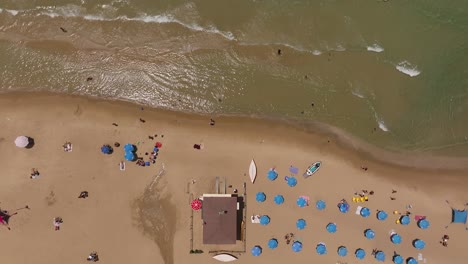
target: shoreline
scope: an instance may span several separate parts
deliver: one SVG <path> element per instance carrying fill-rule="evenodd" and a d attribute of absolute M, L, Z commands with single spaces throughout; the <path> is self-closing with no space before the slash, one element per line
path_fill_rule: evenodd
<path fill-rule="evenodd" d="M 420 171 L 429 174 L 438 174 L 441 172 L 447 172 L 457 174 L 468 170 L 468 157 L 458 157 L 435 155 L 429 152 L 395 151 L 387 150 L 371 144 L 352 135 L 338 128 L 327 124 L 311 121 L 306 123 L 298 121 L 280 119 L 275 121 L 273 118 L 261 118 L 253 115 L 247 116 L 221 115 L 211 115 L 199 113 L 193 113 L 181 112 L 160 108 L 154 108 L 150 106 L 142 105 L 135 102 L 88 96 L 43 92 L 9 92 L 0 94 L 0 100 L 42 100 L 61 101 L 65 100 L 81 102 L 88 101 L 96 104 L 107 103 L 113 107 L 117 107 L 122 106 L 127 108 L 138 107 L 144 108 L 146 112 L 152 112 L 160 117 L 171 118 L 181 118 L 185 120 L 194 119 L 199 120 L 208 119 L 212 117 L 226 124 L 233 126 L 238 123 L 245 123 L 263 128 L 276 128 L 284 130 L 291 130 L 303 133 L 305 134 L 301 136 L 312 137 L 315 144 L 311 145 L 318 146 L 327 147 L 328 151 L 335 153 L 342 157 L 346 156 L 355 166 L 360 166 L 369 167 L 371 163 L 382 166 L 386 169 L 398 171 L 402 169 L 408 170 L 414 172 Z"/>

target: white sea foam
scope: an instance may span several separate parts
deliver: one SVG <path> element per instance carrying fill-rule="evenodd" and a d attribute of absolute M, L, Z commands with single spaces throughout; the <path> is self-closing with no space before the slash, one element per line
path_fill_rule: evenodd
<path fill-rule="evenodd" d="M 180 20 L 169 14 L 155 15 L 150 15 L 143 13 L 138 16 L 134 17 L 121 16 L 115 17 L 106 17 L 101 15 L 91 14 L 83 14 L 81 7 L 73 6 L 60 7 L 62 8 L 50 7 L 42 7 L 30 10 L 18 10 L 0 9 L 0 12 L 7 12 L 15 16 L 19 14 L 24 15 L 33 13 L 37 16 L 44 15 L 53 18 L 61 17 L 74 18 L 81 18 L 90 21 L 132 21 L 148 23 L 160 23 L 158 24 L 173 23 L 178 24 L 193 31 L 206 32 L 220 35 L 229 40 L 237 40 L 232 32 L 221 31 L 214 26 L 203 27 L 195 23 L 187 23 Z"/>
<path fill-rule="evenodd" d="M 388 132 L 389 130 L 386 126 L 383 120 L 379 120 L 381 121 L 378 121 L 378 125 L 381 130 L 385 132 Z"/>
<path fill-rule="evenodd" d="M 421 72 L 421 71 L 417 69 L 417 66 L 413 65 L 407 61 L 402 61 L 396 65 L 396 69 L 401 72 L 412 77 L 418 76 Z"/>
<path fill-rule="evenodd" d="M 362 99 L 366 97 L 365 96 L 361 94 L 356 91 L 352 91 L 351 93 L 355 96 Z"/>
<path fill-rule="evenodd" d="M 384 48 L 378 45 L 379 44 L 374 44 L 372 45 L 367 47 L 367 51 L 375 52 L 379 53 L 384 51 Z"/>
<path fill-rule="evenodd" d="M 322 54 L 323 53 L 319 50 L 314 50 L 313 49 L 312 54 L 317 56 Z"/>

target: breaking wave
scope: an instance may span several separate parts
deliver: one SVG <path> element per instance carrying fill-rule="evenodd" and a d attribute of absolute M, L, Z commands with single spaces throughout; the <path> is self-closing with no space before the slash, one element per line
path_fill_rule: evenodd
<path fill-rule="evenodd" d="M 402 61 L 396 65 L 396 69 L 401 72 L 411 77 L 413 77 L 417 76 L 422 72 L 417 69 L 417 66 L 413 65 L 407 61 Z"/>

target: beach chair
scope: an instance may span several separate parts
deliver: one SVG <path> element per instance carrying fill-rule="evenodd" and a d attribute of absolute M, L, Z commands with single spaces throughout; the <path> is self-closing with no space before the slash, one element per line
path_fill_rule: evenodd
<path fill-rule="evenodd" d="M 362 207 L 363 206 L 358 206 L 355 213 L 358 215 L 360 215 L 360 214 Z"/>

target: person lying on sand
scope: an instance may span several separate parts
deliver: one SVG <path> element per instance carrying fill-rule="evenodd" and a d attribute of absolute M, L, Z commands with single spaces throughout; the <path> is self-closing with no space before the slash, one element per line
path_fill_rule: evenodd
<path fill-rule="evenodd" d="M 64 151 L 66 152 L 70 152 L 72 149 L 72 143 L 70 142 L 65 142 L 63 146 Z"/>
<path fill-rule="evenodd" d="M 17 214 L 17 212 L 15 212 L 11 214 L 6 210 L 1 210 L 0 208 L 0 223 L 7 227 L 9 231 L 10 230 L 12 229 L 9 226 L 9 220 L 11 217 L 12 216 Z"/>
<path fill-rule="evenodd" d="M 89 196 L 88 191 L 82 191 L 79 196 L 78 198 L 87 198 Z"/>
<path fill-rule="evenodd" d="M 94 252 L 91 252 L 87 258 L 87 261 L 91 261 L 95 262 L 99 261 L 99 259 L 98 255 L 96 251 L 92 251 Z"/>

